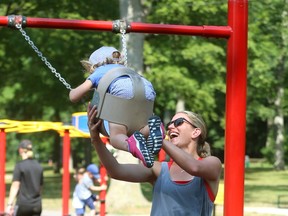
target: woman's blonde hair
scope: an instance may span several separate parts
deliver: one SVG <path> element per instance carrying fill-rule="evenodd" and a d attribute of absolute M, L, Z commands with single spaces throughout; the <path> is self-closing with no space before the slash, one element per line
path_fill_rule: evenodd
<path fill-rule="evenodd" d="M 101 62 L 100 62 L 96 64 L 91 63 L 89 60 L 81 60 L 80 62 L 86 71 L 90 73 L 93 73 L 95 69 L 101 66 L 108 64 L 119 64 L 124 65 L 124 59 L 122 57 L 120 52 L 118 51 L 114 51 L 112 55 L 112 58 L 106 58 L 105 61 Z"/>
<path fill-rule="evenodd" d="M 177 113 L 183 113 L 187 115 L 193 125 L 194 125 L 201 130 L 201 135 L 200 133 L 199 138 L 197 144 L 197 152 L 199 156 L 203 158 L 211 155 L 211 151 L 210 146 L 208 142 L 206 142 L 207 134 L 207 128 L 205 123 L 203 119 L 199 114 L 189 111 L 181 111 Z"/>

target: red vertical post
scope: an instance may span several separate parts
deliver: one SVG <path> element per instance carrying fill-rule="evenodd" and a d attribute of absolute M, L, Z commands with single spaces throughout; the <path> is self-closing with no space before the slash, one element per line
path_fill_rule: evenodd
<path fill-rule="evenodd" d="M 246 133 L 246 99 L 247 77 L 247 40 L 248 18 L 248 0 L 228 0 L 228 24 L 234 32 L 228 40 L 227 53 L 226 102 L 226 123 L 225 146 L 225 167 L 224 180 L 225 184 L 224 199 L 224 216 L 243 216 L 244 200 L 244 167 L 245 155 Z"/>
<path fill-rule="evenodd" d="M 102 192 L 101 190 L 99 194 L 100 206 L 100 216 L 105 216 L 106 212 L 106 190 L 102 190 Z M 105 167 L 101 164 L 100 167 L 101 185 L 107 185 L 107 171 Z"/>
<path fill-rule="evenodd" d="M 100 216 L 105 216 L 106 214 L 106 196 L 107 190 L 103 190 L 105 191 L 100 191 L 99 195 L 100 203 Z M 108 177 L 106 168 L 101 164 L 100 165 L 100 171 L 101 181 L 101 185 L 107 185 L 107 177 Z M 106 144 L 110 141 L 109 140 L 108 138 L 103 136 L 101 139 L 104 144 Z"/>
<path fill-rule="evenodd" d="M 65 129 L 64 133 L 63 142 L 63 157 L 62 161 L 63 165 L 62 187 L 62 215 L 64 216 L 68 216 L 69 214 L 69 208 L 70 188 L 70 174 L 69 169 L 70 149 L 70 138 L 69 129 Z"/>
<path fill-rule="evenodd" d="M 5 195 L 6 190 L 5 183 L 5 175 L 6 157 L 6 135 L 5 130 L 4 128 L 0 128 L 0 165 L 1 163 L 0 170 L 0 208 L 0 215 L 4 215 L 5 207 L 5 199 L 6 193 Z"/>

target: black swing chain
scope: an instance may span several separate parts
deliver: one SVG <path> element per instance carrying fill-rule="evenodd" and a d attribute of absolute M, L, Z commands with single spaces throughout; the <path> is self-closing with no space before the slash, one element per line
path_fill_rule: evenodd
<path fill-rule="evenodd" d="M 45 64 L 55 76 L 56 77 L 60 80 L 59 81 L 63 83 L 65 87 L 69 90 L 72 90 L 71 85 L 68 83 L 66 81 L 56 70 L 38 48 L 23 29 L 21 24 L 17 23 L 15 26 L 21 33 L 27 42 L 32 48 L 36 53 L 38 56 Z M 122 45 L 122 53 L 124 56 L 124 65 L 127 67 L 128 57 L 127 50 L 126 31 L 124 26 L 122 25 L 120 25 L 120 29 Z M 85 105 L 86 103 L 86 99 L 84 98 L 82 98 L 81 102 Z"/>

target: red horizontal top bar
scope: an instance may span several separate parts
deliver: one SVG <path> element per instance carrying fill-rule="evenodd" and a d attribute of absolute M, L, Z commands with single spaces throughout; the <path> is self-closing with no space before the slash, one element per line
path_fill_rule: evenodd
<path fill-rule="evenodd" d="M 129 28 L 127 32 L 143 33 L 160 34 L 166 34 L 189 35 L 194 35 L 208 37 L 214 37 L 227 38 L 231 36 L 232 30 L 229 26 L 191 26 L 181 25 L 159 24 L 140 23 L 134 22 L 129 23 Z M 116 24 L 112 21 L 103 21 L 81 20 L 58 19 L 56 18 L 39 18 L 25 17 L 25 27 L 38 28 L 46 28 L 65 29 L 88 30 L 111 31 L 115 30 L 113 25 Z M 0 16 L 0 26 L 8 26 L 9 23 L 8 18 L 10 16 Z M 23 16 L 17 15 L 18 18 Z"/>
<path fill-rule="evenodd" d="M 49 28 L 68 29 L 90 30 L 94 29 L 96 30 L 107 31 L 111 31 L 112 29 L 112 22 L 110 21 L 98 21 L 78 20 L 67 20 L 63 19 L 39 18 L 27 18 L 27 27 Z"/>
<path fill-rule="evenodd" d="M 232 31 L 232 29 L 228 26 L 192 26 L 182 25 L 160 24 L 156 24 L 140 23 L 132 22 L 131 25 L 131 29 L 128 31 L 135 32 L 144 33 L 165 34 L 189 35 L 193 35 L 209 37 L 218 37 L 227 38 L 231 35 Z"/>

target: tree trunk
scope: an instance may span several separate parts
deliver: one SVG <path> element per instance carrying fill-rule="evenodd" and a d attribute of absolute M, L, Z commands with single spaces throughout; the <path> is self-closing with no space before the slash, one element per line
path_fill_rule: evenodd
<path fill-rule="evenodd" d="M 61 143 L 61 139 L 59 135 L 60 134 L 55 134 L 53 145 L 53 158 L 52 158 L 54 165 L 54 173 L 60 173 L 60 168 L 61 170 L 62 164 L 61 155 L 62 151 L 60 143 Z"/>
<path fill-rule="evenodd" d="M 279 86 L 277 93 L 277 97 L 275 102 L 276 112 L 276 116 L 274 117 L 275 131 L 276 129 L 275 138 L 275 159 L 274 168 L 277 170 L 283 170 L 285 169 L 284 154 L 284 147 L 283 149 L 284 141 L 284 118 L 282 109 L 281 104 L 282 106 L 282 102 L 281 102 L 284 95 L 284 88 Z"/>
<path fill-rule="evenodd" d="M 185 110 L 185 101 L 183 99 L 179 98 L 176 105 L 176 112 L 183 111 Z"/>
<path fill-rule="evenodd" d="M 287 10 L 283 10 L 282 15 L 282 24 L 283 28 L 282 35 L 282 52 L 280 53 L 279 60 L 279 64 L 276 71 L 276 80 L 278 80 L 277 93 L 275 101 L 275 113 L 274 122 L 276 130 L 275 145 L 275 159 L 274 168 L 277 170 L 284 170 L 285 168 L 284 153 L 284 116 L 283 112 L 284 100 L 284 82 L 285 70 L 288 70 L 285 67 L 288 43 L 287 31 L 288 25 L 288 19 Z M 288 2 L 288 1 L 286 0 L 285 8 L 286 6 Z"/>
<path fill-rule="evenodd" d="M 110 213 L 120 213 L 129 214 L 138 212 L 150 214 L 151 203 L 146 200 L 142 193 L 141 189 L 141 185 L 138 183 L 132 183 L 111 179 L 110 185 L 108 190 L 106 202 L 107 206 L 107 211 Z M 127 48 L 128 67 L 130 67 L 137 71 L 138 73 L 142 73 L 143 67 L 143 50 L 144 34 L 134 34 L 130 35 L 126 34 Z M 120 10 L 121 18 L 128 21 L 138 22 L 142 22 L 142 9 L 140 0 L 120 0 Z M 134 164 L 139 163 L 138 159 L 134 158 L 131 154 L 123 151 L 118 151 L 117 160 L 121 163 L 132 163 Z"/>
<path fill-rule="evenodd" d="M 140 75 L 143 71 L 143 54 L 144 34 L 138 34 L 132 33 L 130 34 L 126 34 L 127 47 L 128 61 L 128 67 L 130 67 L 137 71 Z M 120 0 L 120 11 L 121 19 L 125 20 L 129 22 L 143 22 L 142 9 L 141 1 L 139 0 Z M 122 44 L 122 39 L 121 42 Z"/>
<path fill-rule="evenodd" d="M 273 163 L 275 162 L 274 157 L 274 152 L 275 154 L 274 147 L 275 134 L 274 131 L 274 120 L 273 116 L 269 116 L 266 122 L 267 124 L 267 135 L 266 139 L 265 148 L 261 150 L 264 150 L 264 153 L 262 152 L 265 157 L 266 157 L 269 163 Z"/>

